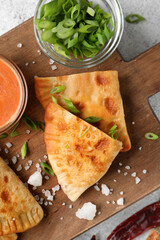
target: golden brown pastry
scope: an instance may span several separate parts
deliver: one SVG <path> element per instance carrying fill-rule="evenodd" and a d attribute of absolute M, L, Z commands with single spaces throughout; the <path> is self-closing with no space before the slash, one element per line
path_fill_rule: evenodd
<path fill-rule="evenodd" d="M 74 201 L 87 189 L 98 181 L 107 171 L 116 156 L 122 147 L 122 143 L 113 139 L 98 129 L 81 119 L 54 103 L 49 103 L 46 109 L 45 118 L 45 122 L 46 126 L 45 131 L 45 139 L 47 150 L 49 160 L 52 167 L 64 192 L 70 200 Z"/>
<path fill-rule="evenodd" d="M 17 240 L 18 237 L 17 234 L 12 234 L 10 235 L 0 236 L 0 240 Z"/>
<path fill-rule="evenodd" d="M 50 91 L 53 87 L 60 85 L 66 86 L 66 89 L 62 93 L 53 95 L 58 99 L 58 103 L 62 106 L 64 106 L 64 102 L 60 94 L 62 94 L 67 98 L 71 100 L 81 112 L 78 116 L 84 119 L 91 116 L 98 117 L 102 119 L 96 126 L 104 132 L 108 134 L 110 128 L 115 124 L 118 126 L 119 132 L 119 136 L 118 140 L 123 142 L 123 147 L 122 151 L 128 151 L 131 147 L 131 143 L 127 131 L 124 115 L 123 105 L 119 87 L 118 75 L 118 71 L 101 71 L 97 72 L 91 72 L 58 77 L 53 77 L 41 78 L 35 77 L 35 87 L 36 95 L 39 100 L 45 109 L 51 100 L 51 96 Z"/>
<path fill-rule="evenodd" d="M 28 229 L 33 227 L 39 223 L 43 217 L 43 210 L 26 187 L 24 185 L 16 175 L 3 160 L 4 159 L 0 158 L 0 236 L 8 235 L 14 233 L 23 232 Z"/>

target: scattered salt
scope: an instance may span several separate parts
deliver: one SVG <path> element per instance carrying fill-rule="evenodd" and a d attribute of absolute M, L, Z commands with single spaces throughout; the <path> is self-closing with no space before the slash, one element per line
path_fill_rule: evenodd
<path fill-rule="evenodd" d="M 60 220 L 63 220 L 65 218 L 61 217 Z"/>
<path fill-rule="evenodd" d="M 57 66 L 56 65 L 52 65 L 51 68 L 53 71 L 57 69 Z"/>
<path fill-rule="evenodd" d="M 18 43 L 17 46 L 18 48 L 22 48 L 23 44 L 22 46 L 22 43 Z"/>
<path fill-rule="evenodd" d="M 32 189 L 34 190 L 37 190 L 37 187 L 35 186 L 34 185 Z"/>
<path fill-rule="evenodd" d="M 30 130 L 26 130 L 26 133 L 29 134 L 32 132 Z"/>
<path fill-rule="evenodd" d="M 119 173 L 121 173 L 121 170 L 119 169 L 116 171 Z"/>
<path fill-rule="evenodd" d="M 115 179 L 112 181 L 117 182 L 117 180 Z"/>
<path fill-rule="evenodd" d="M 84 204 L 81 209 L 80 207 L 76 213 L 76 216 L 81 219 L 92 220 L 93 220 L 96 215 L 96 210 L 97 212 L 96 207 L 96 205 L 95 205 L 90 202 L 86 202 L 88 203 L 84 203 Z"/>
<path fill-rule="evenodd" d="M 136 172 L 134 172 L 130 175 L 133 177 L 136 177 Z"/>
<path fill-rule="evenodd" d="M 119 166 L 122 166 L 123 165 L 120 161 L 119 164 Z"/>
<path fill-rule="evenodd" d="M 94 187 L 96 191 L 100 191 L 100 189 L 96 184 Z"/>
<path fill-rule="evenodd" d="M 20 156 L 18 153 L 17 155 L 18 159 Z"/>
<path fill-rule="evenodd" d="M 135 178 L 135 183 L 137 184 L 142 180 L 138 177 Z"/>
<path fill-rule="evenodd" d="M 73 205 L 69 205 L 70 210 L 72 207 L 73 209 Z"/>
<path fill-rule="evenodd" d="M 115 204 L 115 201 L 112 201 L 112 204 Z"/>
<path fill-rule="evenodd" d="M 100 210 L 97 214 L 97 215 L 101 215 L 101 214 Z"/>
<path fill-rule="evenodd" d="M 121 190 L 120 195 L 123 195 L 125 193 L 122 191 Z"/>
<path fill-rule="evenodd" d="M 13 146 L 12 143 L 8 142 L 7 141 L 6 145 L 9 149 L 10 148 Z"/>
<path fill-rule="evenodd" d="M 39 163 L 36 164 L 37 171 L 41 173 L 42 170 Z"/>
<path fill-rule="evenodd" d="M 15 156 L 14 155 L 11 159 L 14 165 L 15 164 L 17 163 L 17 157 Z"/>
<path fill-rule="evenodd" d="M 124 176 L 127 176 L 128 174 L 128 172 L 124 172 Z"/>
<path fill-rule="evenodd" d="M 117 201 L 117 205 L 124 205 L 124 198 L 119 198 Z"/>
<path fill-rule="evenodd" d="M 25 165 L 27 166 L 24 167 L 26 171 L 29 170 L 30 166 Z"/>
<path fill-rule="evenodd" d="M 16 170 L 19 171 L 23 170 L 22 169 L 22 165 L 20 164 L 17 168 Z"/>
<path fill-rule="evenodd" d="M 6 148 L 4 148 L 4 151 L 7 155 L 9 152 L 10 151 Z"/>
<path fill-rule="evenodd" d="M 144 173 L 142 174 L 146 174 L 147 172 L 147 170 L 145 168 L 142 172 Z"/>
<path fill-rule="evenodd" d="M 29 63 L 27 62 L 26 61 L 25 66 L 29 66 Z"/>
<path fill-rule="evenodd" d="M 37 171 L 29 177 L 28 182 L 29 184 L 38 187 L 36 186 L 41 186 L 42 184 L 42 176 L 40 172 L 38 171 Z"/>
<path fill-rule="evenodd" d="M 39 199 L 39 195 L 35 195 L 34 197 L 36 201 L 39 201 L 40 197 Z"/>
<path fill-rule="evenodd" d="M 142 149 L 142 147 L 139 147 L 140 152 Z"/>
<path fill-rule="evenodd" d="M 44 159 L 47 159 L 47 155 L 44 155 Z"/>
<path fill-rule="evenodd" d="M 126 166 L 124 167 L 128 170 L 132 168 L 130 166 Z"/>
<path fill-rule="evenodd" d="M 111 201 L 106 201 L 107 204 L 111 203 L 109 202 Z"/>
<path fill-rule="evenodd" d="M 49 205 L 53 205 L 53 203 L 51 202 L 49 202 Z"/>
<path fill-rule="evenodd" d="M 40 56 L 41 54 L 41 50 L 37 50 L 37 52 Z"/>
<path fill-rule="evenodd" d="M 50 65 L 54 64 L 55 61 L 51 59 L 50 59 L 49 63 Z"/>
<path fill-rule="evenodd" d="M 15 218 L 12 218 L 13 221 L 15 221 Z"/>
<path fill-rule="evenodd" d="M 37 61 L 32 61 L 32 64 L 35 64 L 36 62 Z"/>
<path fill-rule="evenodd" d="M 107 196 L 109 195 L 110 191 L 110 190 L 106 184 L 101 184 L 101 188 L 102 194 L 103 194 Z"/>
<path fill-rule="evenodd" d="M 56 185 L 56 186 L 52 188 L 53 194 L 54 196 L 55 194 L 55 192 L 60 190 L 60 185 Z"/>
<path fill-rule="evenodd" d="M 43 177 L 47 180 L 49 180 L 49 176 L 47 176 Z"/>
<path fill-rule="evenodd" d="M 64 202 L 63 201 L 62 206 L 65 206 L 67 204 Z"/>
<path fill-rule="evenodd" d="M 48 204 L 47 200 L 44 204 L 46 207 Z"/>
<path fill-rule="evenodd" d="M 30 167 L 33 163 L 33 161 L 32 160 L 28 160 L 28 163 Z"/>
<path fill-rule="evenodd" d="M 133 120 L 132 125 L 135 125 L 135 122 Z"/>

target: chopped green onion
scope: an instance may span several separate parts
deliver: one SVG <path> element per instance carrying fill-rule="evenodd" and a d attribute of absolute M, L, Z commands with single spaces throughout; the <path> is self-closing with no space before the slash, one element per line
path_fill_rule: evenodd
<path fill-rule="evenodd" d="M 59 93 L 65 90 L 66 87 L 62 85 L 58 86 L 57 86 L 51 89 L 50 93 L 52 94 Z"/>
<path fill-rule="evenodd" d="M 58 103 L 57 99 L 53 96 L 52 95 L 52 100 L 56 105 Z"/>
<path fill-rule="evenodd" d="M 145 138 L 151 140 L 157 140 L 159 138 L 158 135 L 155 134 L 151 132 L 145 134 Z"/>
<path fill-rule="evenodd" d="M 95 10 L 90 7 L 87 8 L 87 12 L 90 16 L 94 17 L 95 13 Z"/>
<path fill-rule="evenodd" d="M 53 177 L 54 173 L 51 167 L 45 162 L 41 162 L 40 164 L 44 172 L 45 172 L 49 175 L 52 175 Z"/>
<path fill-rule="evenodd" d="M 4 133 L 0 135 L 0 139 L 4 139 L 4 138 L 8 137 L 8 134 L 6 133 Z"/>
<path fill-rule="evenodd" d="M 80 112 L 74 105 L 71 101 L 63 96 L 62 97 L 66 104 L 67 109 L 71 112 L 74 113 L 80 113 Z"/>
<path fill-rule="evenodd" d="M 25 142 L 22 147 L 21 150 L 21 154 L 23 160 L 25 158 L 27 154 L 28 146 L 27 142 Z"/>
<path fill-rule="evenodd" d="M 142 16 L 138 14 L 129 14 L 129 15 L 125 17 L 126 22 L 133 24 L 135 24 L 145 20 L 146 19 Z"/>
<path fill-rule="evenodd" d="M 27 126 L 31 129 L 33 130 L 37 130 L 37 127 L 33 120 L 28 117 L 27 115 L 23 114 L 22 119 Z"/>
<path fill-rule="evenodd" d="M 19 125 L 19 123 L 17 124 L 16 125 L 10 135 L 11 137 L 15 137 L 22 134 L 24 133 L 18 133 L 18 131 L 16 131 L 16 130 Z"/>
<path fill-rule="evenodd" d="M 88 131 L 90 128 L 89 126 L 85 131 L 80 133 L 78 137 L 79 138 L 83 137 Z"/>
<path fill-rule="evenodd" d="M 37 124 L 38 129 L 40 129 L 40 131 L 44 132 L 45 124 L 44 123 L 40 121 L 36 121 L 36 126 Z"/>
<path fill-rule="evenodd" d="M 70 147 L 68 143 L 65 147 L 67 149 Z"/>
<path fill-rule="evenodd" d="M 118 131 L 119 131 L 117 125 L 113 125 L 113 127 L 109 129 L 109 133 L 108 133 L 113 139 L 117 140 L 119 136 Z"/>
<path fill-rule="evenodd" d="M 84 119 L 84 120 L 89 123 L 95 123 L 100 121 L 102 119 L 100 118 L 91 116 Z"/>

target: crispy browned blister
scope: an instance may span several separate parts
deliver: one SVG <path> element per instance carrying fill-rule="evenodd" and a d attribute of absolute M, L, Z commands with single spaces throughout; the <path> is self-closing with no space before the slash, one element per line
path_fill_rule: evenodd
<path fill-rule="evenodd" d="M 41 207 L 37 202 L 29 191 L 20 180 L 16 175 L 3 160 L 4 159 L 0 158 L 0 236 L 8 235 L 14 233 L 23 232 L 28 229 L 33 227 L 39 223 L 43 217 L 43 211 Z"/>
<path fill-rule="evenodd" d="M 54 87 L 59 85 L 63 85 L 67 88 L 62 93 L 53 95 L 58 99 L 59 104 L 64 107 L 64 102 L 60 94 L 63 94 L 66 98 L 70 99 L 81 112 L 78 116 L 83 119 L 84 119 L 90 116 L 98 117 L 102 119 L 96 126 L 107 134 L 109 130 L 115 123 L 118 127 L 119 131 L 119 136 L 118 140 L 123 142 L 123 147 L 122 151 L 127 151 L 131 148 L 131 144 L 126 125 L 125 121 L 123 105 L 119 87 L 118 75 L 118 71 L 101 71 L 97 72 L 90 72 L 79 74 L 70 75 L 57 77 L 49 77 L 43 78 L 35 77 L 35 86 L 36 96 L 45 109 L 51 100 L 50 90 Z"/>
<path fill-rule="evenodd" d="M 149 235 L 147 239 L 145 240 L 160 240 L 160 236 L 158 232 L 155 230 L 153 230 Z"/>
<path fill-rule="evenodd" d="M 18 239 L 18 235 L 14 233 L 14 234 L 2 236 L 0 236 L 0 240 L 17 240 Z"/>
<path fill-rule="evenodd" d="M 45 118 L 45 141 L 49 160 L 52 167 L 64 192 L 70 200 L 74 201 L 87 189 L 94 184 L 106 173 L 114 159 L 122 148 L 122 143 L 113 139 L 97 128 L 91 125 L 54 103 L 49 103 L 46 109 Z"/>

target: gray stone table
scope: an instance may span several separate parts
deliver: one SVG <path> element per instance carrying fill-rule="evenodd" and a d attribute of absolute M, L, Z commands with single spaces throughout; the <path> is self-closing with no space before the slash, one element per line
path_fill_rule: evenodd
<path fill-rule="evenodd" d="M 132 59 L 138 55 L 154 45 L 160 41 L 160 30 L 159 26 L 160 20 L 160 1 L 156 0 L 120 0 L 121 5 L 125 16 L 131 13 L 138 13 L 142 15 L 146 18 L 146 21 L 136 25 L 125 23 L 125 28 L 122 40 L 119 46 L 119 50 L 124 60 L 128 61 Z M 26 1 L 22 0 L 0 0 L 0 35 L 1 35 L 8 31 L 29 18 L 33 16 L 37 1 L 29 0 Z M 136 203 L 115 215 L 107 220 L 96 226 L 80 236 L 74 240 L 89 240 L 93 234 L 97 234 L 97 238 L 100 240 L 105 240 L 111 231 L 113 229 L 121 222 L 128 217 L 145 206 L 153 202 L 158 200 L 160 197 L 160 189 L 150 194 Z M 145 240 L 149 232 L 137 238 L 137 240 Z M 158 103 L 155 100 L 154 105 L 156 107 Z"/>

